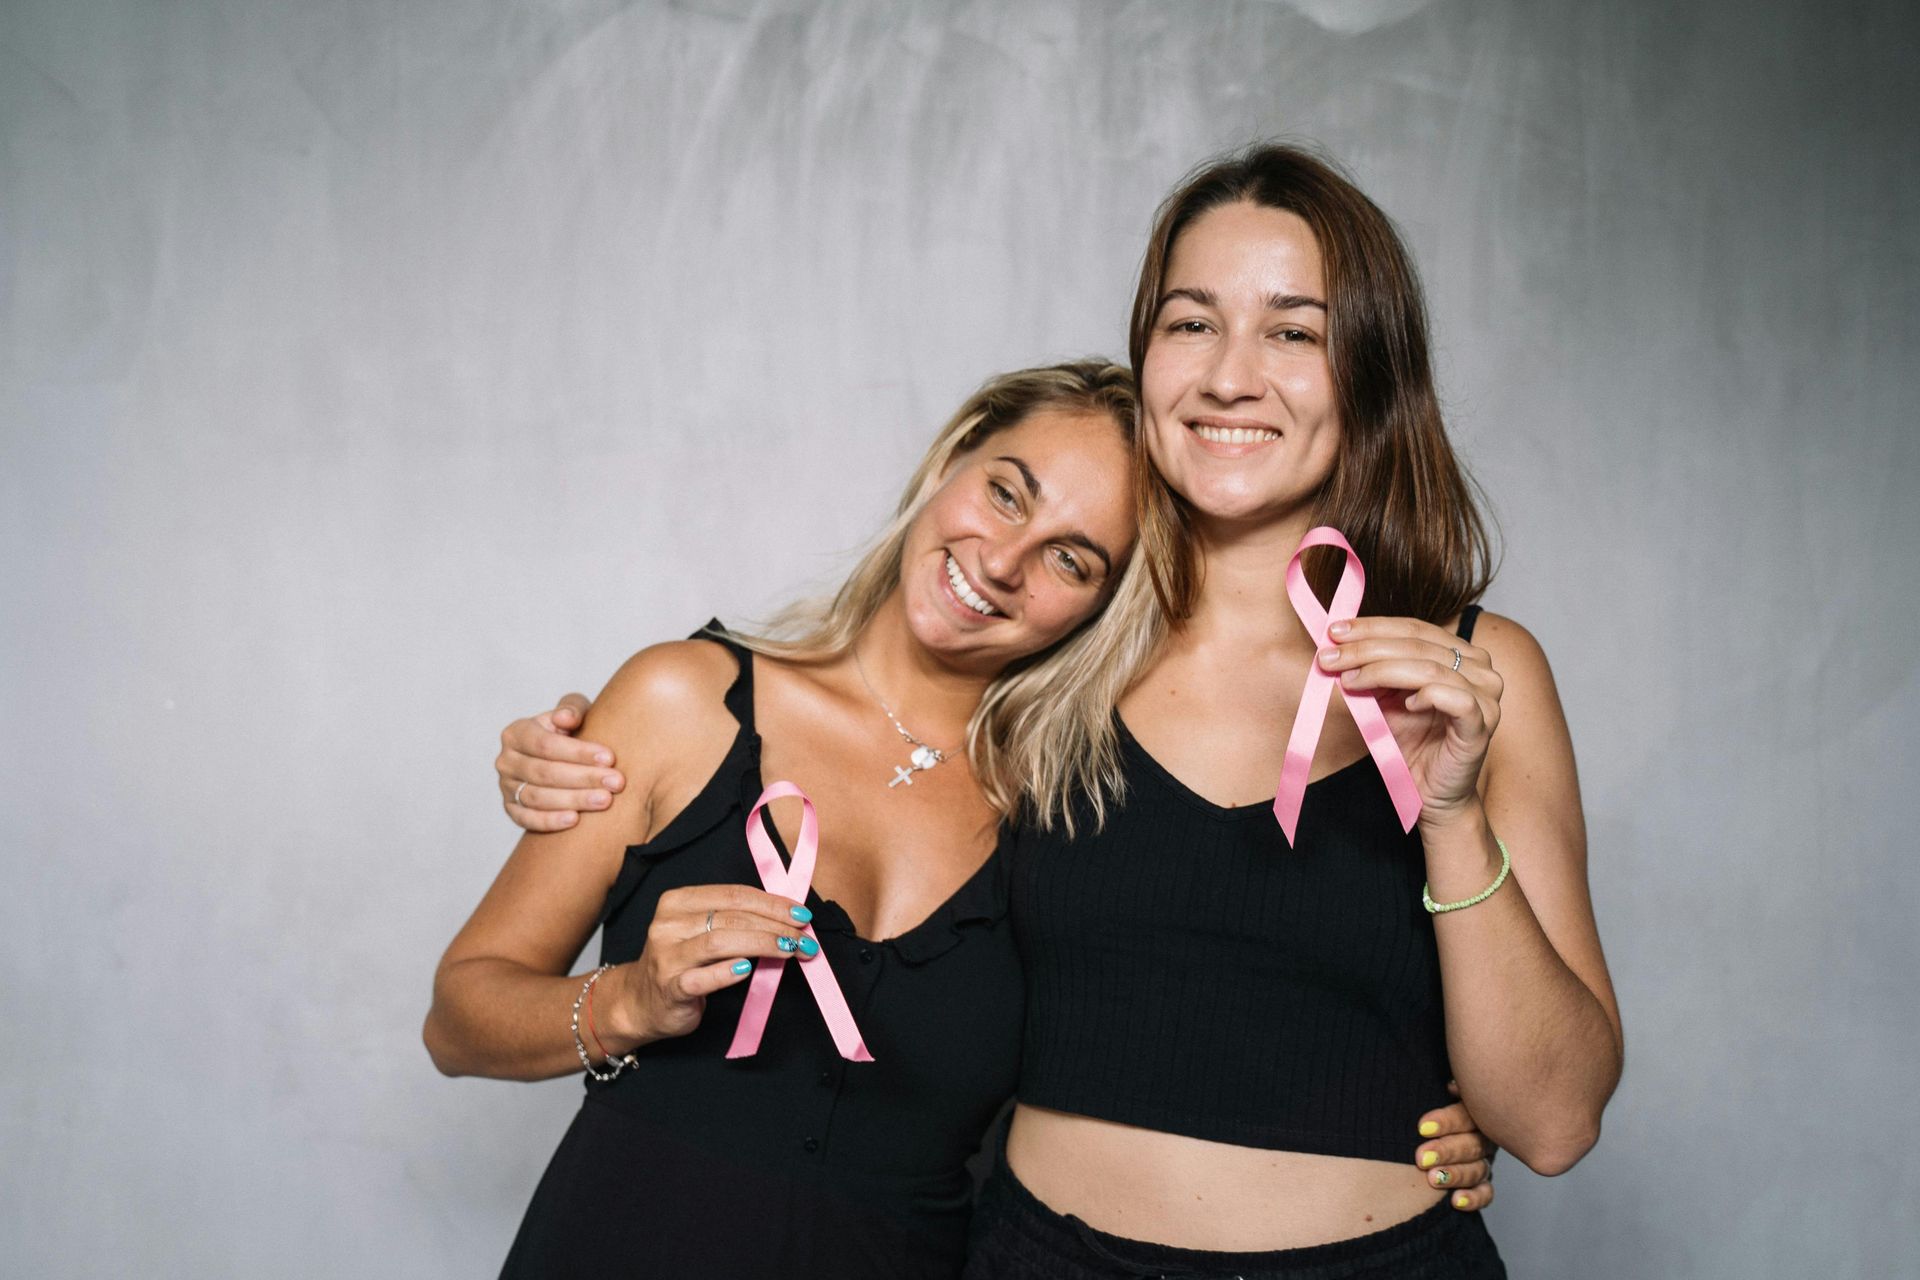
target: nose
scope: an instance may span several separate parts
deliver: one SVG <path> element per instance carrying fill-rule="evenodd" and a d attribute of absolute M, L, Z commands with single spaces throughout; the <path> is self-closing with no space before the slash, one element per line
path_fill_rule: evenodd
<path fill-rule="evenodd" d="M 979 558 L 980 572 L 992 586 L 1003 591 L 1015 591 L 1021 585 L 1027 540 L 1022 529 L 1011 528 L 997 536 L 983 539 L 980 545 Z"/>
<path fill-rule="evenodd" d="M 1202 390 L 1215 402 L 1228 403 L 1259 397 L 1262 383 L 1256 341 L 1230 334 L 1217 345 L 1203 381 Z"/>

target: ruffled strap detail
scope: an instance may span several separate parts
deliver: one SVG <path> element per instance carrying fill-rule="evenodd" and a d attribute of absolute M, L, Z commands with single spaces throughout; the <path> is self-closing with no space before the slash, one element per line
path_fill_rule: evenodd
<path fill-rule="evenodd" d="M 738 673 L 723 695 L 724 705 L 740 726 L 729 751 L 701 791 L 652 840 L 626 848 L 624 862 L 601 910 L 599 922 L 603 924 L 632 896 L 653 863 L 698 841 L 735 813 L 744 813 L 738 802 L 744 788 L 752 785 L 758 774 L 761 745 L 753 720 L 752 653 L 731 638 L 717 618 L 688 638 L 713 641 L 730 651 L 738 665 Z"/>

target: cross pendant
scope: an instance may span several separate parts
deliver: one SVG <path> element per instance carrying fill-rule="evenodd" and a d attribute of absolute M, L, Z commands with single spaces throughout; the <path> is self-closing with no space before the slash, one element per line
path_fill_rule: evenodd
<path fill-rule="evenodd" d="M 890 790 L 904 782 L 908 785 L 912 785 L 912 770 L 905 766 L 895 766 L 895 778 L 887 784 Z"/>

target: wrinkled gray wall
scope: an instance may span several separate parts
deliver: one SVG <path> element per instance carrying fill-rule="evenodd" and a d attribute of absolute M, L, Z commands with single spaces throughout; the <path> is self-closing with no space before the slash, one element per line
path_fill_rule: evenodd
<path fill-rule="evenodd" d="M 820 582 L 878 518 L 933 425 L 989 370 L 1123 345 L 1123 311 L 1151 207 L 1180 172 L 1213 149 L 1275 132 L 1322 139 L 1403 222 L 1429 278 L 1454 429 L 1500 513 L 1510 553 L 1490 603 L 1532 625 L 1554 657 L 1584 767 L 1597 905 L 1630 1030 L 1630 1066 L 1598 1151 L 1557 1183 L 1503 1164 L 1493 1226 L 1520 1276 L 1882 1276 L 1911 1266 L 1920 1180 L 1911 1131 L 1919 897 L 1912 843 L 1917 578 L 1915 20 L 1910 6 L 1485 0 L 887 3 L 410 3 L 15 0 L 0 7 L 0 786 L 6 886 L 0 897 L 0 1256 L 12 1275 L 486 1275 L 495 1267 L 578 1088 L 441 1080 L 417 1041 L 433 962 L 511 844 L 487 771 L 497 726 L 570 686 L 594 687 L 631 648 Z"/>

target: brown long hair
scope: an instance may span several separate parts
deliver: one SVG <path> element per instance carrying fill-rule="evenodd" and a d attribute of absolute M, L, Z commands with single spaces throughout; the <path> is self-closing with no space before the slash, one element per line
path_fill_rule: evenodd
<path fill-rule="evenodd" d="M 1264 143 L 1204 164 L 1173 191 L 1157 212 L 1134 300 L 1129 355 L 1138 379 L 1160 307 L 1167 266 L 1179 234 L 1199 215 L 1222 205 L 1244 201 L 1297 214 L 1310 226 L 1321 252 L 1328 291 L 1329 358 L 1342 436 L 1334 468 L 1316 500 L 1314 523 L 1335 526 L 1346 536 L 1368 569 L 1363 613 L 1446 621 L 1484 592 L 1494 573 L 1494 556 L 1473 485 L 1447 439 L 1433 379 L 1426 309 L 1417 273 L 1392 221 L 1328 160 L 1296 145 Z M 1174 625 L 1192 615 L 1200 591 L 1202 568 L 1191 506 L 1180 497 L 1172 524 L 1143 529 L 1140 547 L 1162 607 Z M 1329 597 L 1344 561 L 1338 550 L 1315 548 L 1303 560 L 1309 579 L 1323 600 Z M 1145 430 L 1139 432 L 1141 500 L 1159 482 L 1145 456 Z"/>

